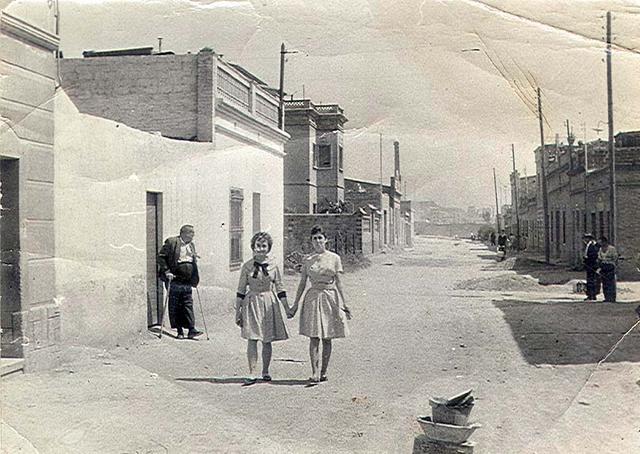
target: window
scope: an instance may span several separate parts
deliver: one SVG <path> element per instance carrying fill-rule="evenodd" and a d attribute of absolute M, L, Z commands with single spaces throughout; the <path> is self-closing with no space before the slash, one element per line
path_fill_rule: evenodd
<path fill-rule="evenodd" d="M 325 168 L 330 168 L 332 164 L 331 161 L 331 145 L 318 145 L 318 167 Z"/>
<path fill-rule="evenodd" d="M 597 213 L 593 212 L 591 214 L 591 234 L 595 236 L 596 234 L 596 214 Z"/>
<path fill-rule="evenodd" d="M 564 211 L 562 211 L 562 243 L 565 244 L 566 244 L 566 212 Z"/>
<path fill-rule="evenodd" d="M 338 155 L 339 169 L 342 170 L 343 168 L 344 157 L 343 152 L 343 148 L 344 147 L 340 146 L 338 148 Z"/>
<path fill-rule="evenodd" d="M 315 168 L 319 167 L 318 166 L 318 145 L 314 143 L 313 142 L 312 149 L 312 166 Z"/>
<path fill-rule="evenodd" d="M 611 239 L 612 229 L 612 225 L 611 212 L 609 211 L 607 211 L 607 236 L 609 240 Z"/>
<path fill-rule="evenodd" d="M 253 215 L 252 219 L 253 223 L 253 233 L 255 234 L 261 230 L 261 194 L 254 191 L 252 201 L 252 209 Z"/>
<path fill-rule="evenodd" d="M 230 222 L 229 226 L 230 240 L 230 265 L 233 269 L 239 267 L 242 263 L 243 258 L 242 255 L 243 219 L 243 191 L 240 189 L 231 189 L 230 194 Z"/>
<path fill-rule="evenodd" d="M 550 241 L 553 242 L 554 240 L 554 235 L 553 237 L 554 230 L 553 226 L 554 214 L 552 211 L 550 214 L 549 228 L 550 230 L 549 237 L 550 235 Z"/>

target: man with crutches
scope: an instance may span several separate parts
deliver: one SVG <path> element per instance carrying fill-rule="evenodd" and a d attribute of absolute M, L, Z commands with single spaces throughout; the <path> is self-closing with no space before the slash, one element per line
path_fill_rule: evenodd
<path fill-rule="evenodd" d="M 184 329 L 188 330 L 187 337 L 192 340 L 204 333 L 196 329 L 193 307 L 192 288 L 197 286 L 199 282 L 199 276 L 197 264 L 197 255 L 193 239 L 195 232 L 193 225 L 183 225 L 180 230 L 180 236 L 167 238 L 158 254 L 159 275 L 167 287 L 170 325 L 172 329 L 177 329 L 177 339 L 184 339 Z M 161 316 L 161 331 L 164 317 L 164 307 Z"/>

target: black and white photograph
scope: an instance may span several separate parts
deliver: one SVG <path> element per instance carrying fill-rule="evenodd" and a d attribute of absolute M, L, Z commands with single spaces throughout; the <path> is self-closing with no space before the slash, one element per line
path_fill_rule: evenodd
<path fill-rule="evenodd" d="M 169 454 L 180 453 L 295 454 L 636 454 L 640 447 L 640 0 L 0 0 L 0 454 Z"/>

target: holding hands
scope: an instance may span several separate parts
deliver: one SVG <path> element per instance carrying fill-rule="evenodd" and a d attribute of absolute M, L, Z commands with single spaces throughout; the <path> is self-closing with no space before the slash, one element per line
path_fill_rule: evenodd
<path fill-rule="evenodd" d="M 286 314 L 288 319 L 292 319 L 295 315 L 297 313 L 298 307 L 298 302 L 296 301 L 292 306 L 287 308 Z"/>

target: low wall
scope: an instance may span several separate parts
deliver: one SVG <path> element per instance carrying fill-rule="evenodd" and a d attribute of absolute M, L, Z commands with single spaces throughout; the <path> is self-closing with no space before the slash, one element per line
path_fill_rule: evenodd
<path fill-rule="evenodd" d="M 416 235 L 429 235 L 453 237 L 457 236 L 461 238 L 467 238 L 472 234 L 477 235 L 479 229 L 485 225 L 480 223 L 441 224 L 437 224 L 427 223 L 423 221 L 416 221 L 414 225 Z"/>
<path fill-rule="evenodd" d="M 310 231 L 315 224 L 323 228 L 329 241 L 328 248 L 341 255 L 349 253 L 363 253 L 363 220 L 361 214 L 284 214 L 284 238 L 285 256 L 295 252 L 306 254 L 311 252 Z"/>

